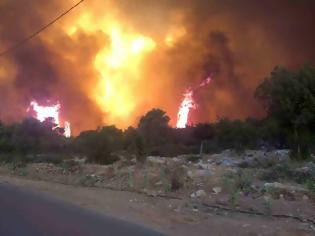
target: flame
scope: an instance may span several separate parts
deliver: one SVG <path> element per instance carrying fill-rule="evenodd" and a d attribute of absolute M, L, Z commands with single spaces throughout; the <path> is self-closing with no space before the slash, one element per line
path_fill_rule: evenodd
<path fill-rule="evenodd" d="M 68 138 L 71 137 L 71 131 L 70 122 L 66 121 L 64 123 L 64 136 Z"/>
<path fill-rule="evenodd" d="M 209 76 L 198 85 L 193 89 L 189 88 L 184 94 L 184 98 L 181 103 L 179 109 L 177 117 L 177 121 L 176 126 L 178 128 L 185 128 L 187 125 L 189 119 L 189 115 L 190 109 L 196 109 L 196 104 L 194 101 L 193 97 L 194 93 L 198 88 L 203 87 L 207 85 L 211 82 L 212 79 L 211 76 Z"/>
<path fill-rule="evenodd" d="M 138 34 L 128 33 L 124 31 L 117 24 L 111 31 L 111 44 L 110 48 L 106 47 L 98 53 L 95 59 L 95 67 L 100 73 L 100 78 L 98 84 L 97 84 L 94 98 L 104 113 L 107 113 L 106 121 L 112 123 L 117 123 L 117 120 L 128 123 L 130 114 L 134 111 L 137 105 L 136 94 L 132 88 L 136 82 L 140 80 L 141 78 L 140 68 L 145 54 L 151 51 L 155 48 L 156 44 L 151 38 Z"/>
<path fill-rule="evenodd" d="M 57 105 L 49 106 L 41 106 L 35 101 L 31 101 L 30 106 L 36 113 L 36 119 L 37 119 L 42 122 L 46 120 L 48 118 L 53 118 L 53 120 L 58 127 L 60 123 L 59 117 L 60 103 L 55 104 Z M 28 110 L 29 112 L 29 109 Z"/>
<path fill-rule="evenodd" d="M 86 10 L 74 21 L 65 29 L 69 37 L 73 37 L 82 30 L 86 32 L 101 32 L 108 37 L 109 41 L 103 47 L 95 56 L 94 67 L 99 74 L 98 80 L 90 92 L 89 96 L 98 106 L 104 114 L 104 122 L 117 124 L 121 127 L 130 125 L 130 117 L 137 107 L 140 101 L 135 90 L 139 81 L 145 79 L 143 75 L 143 63 L 146 55 L 155 49 L 157 45 L 155 41 L 150 37 L 137 32 L 125 22 L 121 21 L 115 13 L 113 6 L 109 5 L 112 10 L 110 13 L 100 16 L 95 16 L 92 11 Z"/>
<path fill-rule="evenodd" d="M 178 115 L 178 117 L 176 127 L 179 128 L 185 128 L 187 124 L 188 120 L 189 113 L 191 108 L 195 108 L 196 106 L 193 99 L 193 90 L 189 89 L 184 93 L 184 98 L 179 108 Z"/>
<path fill-rule="evenodd" d="M 52 118 L 54 123 L 56 124 L 56 127 L 60 127 L 60 118 L 59 120 L 60 114 L 60 110 L 61 106 L 59 102 L 57 104 L 50 106 L 43 106 L 39 105 L 36 101 L 31 101 L 30 105 L 27 110 L 27 111 L 34 110 L 36 114 L 35 117 L 35 118 L 41 122 L 45 121 L 48 118 Z M 64 136 L 66 137 L 70 137 L 71 135 L 71 133 L 70 122 L 66 121 L 64 123 Z"/>

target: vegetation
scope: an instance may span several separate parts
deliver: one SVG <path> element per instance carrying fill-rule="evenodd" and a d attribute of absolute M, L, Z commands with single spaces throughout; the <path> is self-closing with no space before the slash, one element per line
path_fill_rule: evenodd
<path fill-rule="evenodd" d="M 169 118 L 165 112 L 159 109 L 153 109 L 141 117 L 137 127 L 130 127 L 124 131 L 112 126 L 105 126 L 94 130 L 84 131 L 76 137 L 68 139 L 61 135 L 63 131 L 59 129 L 48 119 L 42 123 L 32 118 L 27 118 L 20 123 L 7 125 L 0 123 L 0 162 L 13 162 L 17 165 L 22 165 L 21 163 L 30 161 L 37 162 L 52 162 L 61 163 L 66 156 L 74 155 L 87 157 L 90 162 L 109 164 L 118 160 L 117 151 L 123 150 L 139 160 L 144 161 L 146 156 L 153 155 L 171 156 L 181 154 L 199 154 L 201 143 L 203 153 L 217 152 L 226 149 L 234 149 L 241 152 L 245 149 L 263 148 L 291 148 L 292 156 L 300 160 L 309 157 L 310 153 L 314 152 L 315 138 L 315 68 L 307 65 L 296 71 L 292 71 L 282 68 L 275 68 L 271 75 L 260 84 L 255 93 L 256 98 L 261 102 L 266 110 L 266 117 L 262 119 L 231 120 L 224 118 L 214 123 L 197 124 L 183 129 L 176 129 L 169 126 Z M 178 184 L 174 179 L 174 189 Z M 286 171 L 281 170 L 281 176 Z M 194 156 L 191 161 L 196 161 Z"/>
<path fill-rule="evenodd" d="M 265 80 L 256 90 L 256 97 L 262 101 L 270 118 L 275 120 L 284 133 L 286 133 L 288 138 L 287 143 L 291 147 L 293 155 L 294 156 L 299 159 L 306 159 L 309 155 L 311 146 L 314 145 L 315 135 L 315 85 L 315 68 L 307 65 L 295 73 L 283 68 L 277 68 L 272 72 L 270 77 Z"/>

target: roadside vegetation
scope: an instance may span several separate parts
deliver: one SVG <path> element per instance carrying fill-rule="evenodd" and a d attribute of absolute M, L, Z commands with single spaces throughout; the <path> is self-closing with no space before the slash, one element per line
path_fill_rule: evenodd
<path fill-rule="evenodd" d="M 32 118 L 27 118 L 20 123 L 8 124 L 0 123 L 0 162 L 13 162 L 19 165 L 24 162 L 45 162 L 57 164 L 71 156 L 87 157 L 89 162 L 104 164 L 109 164 L 118 160 L 117 152 L 124 151 L 131 159 L 135 157 L 138 161 L 144 161 L 146 156 L 173 156 L 184 154 L 214 153 L 227 149 L 233 149 L 240 153 L 247 149 L 290 149 L 292 159 L 303 160 L 309 158 L 314 151 L 315 141 L 315 68 L 307 65 L 296 71 L 292 71 L 282 68 L 275 68 L 269 77 L 264 80 L 258 87 L 254 96 L 259 100 L 266 110 L 266 116 L 262 119 L 249 118 L 245 120 L 233 120 L 222 118 L 213 123 L 196 124 L 183 129 L 176 129 L 169 126 L 169 118 L 165 112 L 159 109 L 152 109 L 141 118 L 137 127 L 130 127 L 124 131 L 112 126 L 104 126 L 94 130 L 83 131 L 77 136 L 68 139 L 62 136 L 63 130 L 54 126 L 50 119 L 42 123 Z"/>

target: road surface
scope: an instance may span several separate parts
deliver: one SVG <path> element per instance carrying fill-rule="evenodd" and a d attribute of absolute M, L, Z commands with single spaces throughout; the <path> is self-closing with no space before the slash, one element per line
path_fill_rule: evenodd
<path fill-rule="evenodd" d="M 157 232 L 137 225 L 82 209 L 76 206 L 68 204 L 43 194 L 33 192 L 22 189 L 6 184 L 0 183 L 0 235 L 3 236 L 119 236 L 123 235 L 134 236 L 159 236 L 163 234 Z"/>

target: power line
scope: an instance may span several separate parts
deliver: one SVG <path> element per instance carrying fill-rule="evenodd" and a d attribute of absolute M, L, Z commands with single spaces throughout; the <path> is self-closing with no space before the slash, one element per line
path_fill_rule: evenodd
<path fill-rule="evenodd" d="M 0 57 L 4 56 L 4 55 L 9 53 L 15 50 L 35 37 L 43 31 L 45 30 L 56 22 L 71 11 L 85 1 L 86 0 L 81 0 L 70 8 L 57 17 L 47 24 L 41 28 L 24 39 L 20 41 L 14 45 L 1 52 L 0 53 Z"/>

